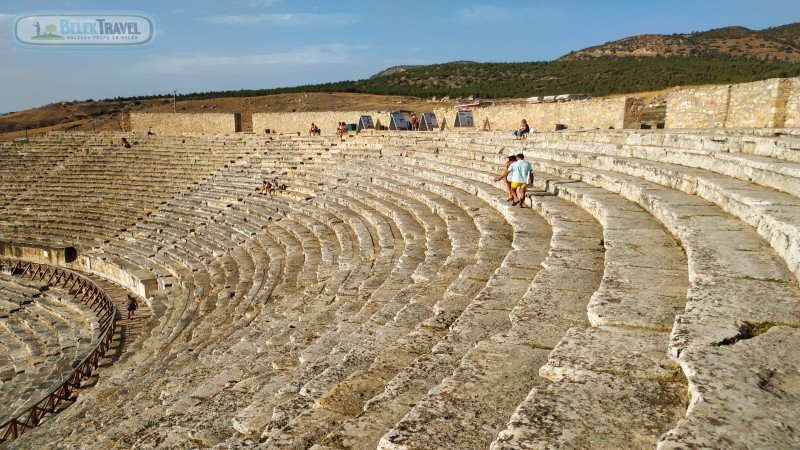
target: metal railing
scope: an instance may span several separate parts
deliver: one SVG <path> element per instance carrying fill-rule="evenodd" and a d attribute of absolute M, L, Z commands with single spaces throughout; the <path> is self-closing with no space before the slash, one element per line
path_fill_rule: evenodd
<path fill-rule="evenodd" d="M 59 411 L 64 404 L 73 401 L 73 395 L 81 386 L 84 381 L 90 378 L 111 347 L 117 327 L 118 309 L 106 292 L 89 279 L 67 269 L 10 258 L 0 257 L 0 268 L 10 269 L 13 274 L 36 281 L 41 281 L 53 286 L 58 286 L 67 290 L 71 296 L 92 309 L 99 319 L 100 333 L 97 345 L 77 366 L 74 370 L 62 383 L 43 398 L 28 408 L 24 412 L 0 425 L 0 444 L 15 439 L 26 431 L 39 425 L 47 414 L 53 414 Z"/>

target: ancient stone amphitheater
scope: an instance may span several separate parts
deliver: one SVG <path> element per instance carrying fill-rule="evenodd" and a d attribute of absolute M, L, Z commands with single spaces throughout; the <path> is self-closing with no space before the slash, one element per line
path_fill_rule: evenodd
<path fill-rule="evenodd" d="M 535 134 L 522 142 L 496 132 L 379 132 L 339 137 L 59 132 L 0 146 L 0 266 L 0 421 L 8 446 L 22 448 L 181 448 L 236 447 L 342 449 L 690 448 L 798 448 L 800 442 L 800 129 L 742 129 L 738 130 L 568 131 Z M 524 152 L 538 173 L 526 209 L 511 207 L 495 179 L 508 153 Z M 261 179 L 277 176 L 288 188 L 273 195 L 257 193 Z M 140 296 L 143 306 L 132 321 L 122 317 L 128 291 Z M 76 366 L 87 369 L 77 382 L 62 384 Z M 122 135 L 135 144 L 131 149 L 118 148 Z"/>

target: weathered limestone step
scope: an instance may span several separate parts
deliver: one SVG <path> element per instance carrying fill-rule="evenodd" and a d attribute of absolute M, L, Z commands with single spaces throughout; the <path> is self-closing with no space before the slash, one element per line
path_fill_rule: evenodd
<path fill-rule="evenodd" d="M 600 373 L 582 377 L 576 381 L 564 381 L 531 391 L 511 418 L 508 429 L 503 431 L 491 445 L 491 450 L 530 448 L 651 448 L 663 432 L 663 424 L 675 423 L 685 412 L 683 405 L 685 387 L 679 383 L 661 383 L 657 381 L 619 377 Z"/>
<path fill-rule="evenodd" d="M 797 405 L 800 394 L 797 381 L 800 377 L 800 358 L 795 350 L 800 342 L 800 331 L 797 326 L 774 325 L 764 334 L 731 344 L 688 348 L 682 352 L 679 360 L 689 376 L 692 397 L 687 416 L 678 421 L 677 426 L 664 435 L 658 445 L 659 450 L 706 446 L 741 446 L 745 448 L 791 448 L 800 445 L 800 435 L 796 429 L 797 417 Z"/>
<path fill-rule="evenodd" d="M 593 325 L 607 325 L 641 327 L 662 331 L 670 330 L 676 314 L 682 312 L 685 306 L 688 281 L 685 256 L 678 244 L 657 220 L 637 205 L 621 197 L 598 188 L 579 183 L 557 183 L 548 183 L 547 189 L 554 191 L 558 189 L 559 195 L 576 203 L 597 217 L 604 227 L 604 242 L 608 250 L 602 283 L 588 305 L 588 316 Z"/>
<path fill-rule="evenodd" d="M 602 373 L 621 377 L 657 380 L 665 382 L 680 381 L 680 367 L 670 359 L 667 350 L 669 338 L 668 333 L 612 327 L 592 327 L 590 328 L 571 328 L 564 336 L 550 355 L 547 364 L 543 365 L 539 371 L 540 375 L 553 381 L 578 380 L 593 373 Z"/>
<path fill-rule="evenodd" d="M 526 390 L 533 386 L 547 382 L 536 378 L 536 369 L 546 361 L 550 349 L 516 344 L 497 336 L 480 343 L 467 354 L 456 371 L 428 393 L 396 426 L 381 438 L 378 448 L 388 449 L 397 448 L 476 448 L 485 447 L 505 424 L 509 414 L 521 400 Z M 513 396 L 505 390 L 515 392 Z"/>

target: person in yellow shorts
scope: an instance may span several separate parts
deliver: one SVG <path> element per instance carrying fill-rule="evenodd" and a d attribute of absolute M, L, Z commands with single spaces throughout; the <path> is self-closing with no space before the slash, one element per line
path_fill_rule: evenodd
<path fill-rule="evenodd" d="M 524 203 L 527 186 L 533 183 L 533 172 L 531 164 L 524 160 L 524 154 L 521 153 L 516 155 L 516 160 L 507 168 L 505 172 L 494 180 L 499 181 L 510 175 L 511 186 L 514 192 L 513 199 L 513 205 L 519 204 L 519 207 L 524 208 Z"/>

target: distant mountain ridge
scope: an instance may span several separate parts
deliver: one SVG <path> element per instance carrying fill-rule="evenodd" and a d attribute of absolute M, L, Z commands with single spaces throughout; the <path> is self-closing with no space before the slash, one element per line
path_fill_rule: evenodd
<path fill-rule="evenodd" d="M 734 26 L 693 33 L 668 35 L 652 34 L 637 35 L 571 52 L 558 60 L 582 60 L 603 57 L 679 57 L 714 56 L 794 62 L 800 62 L 800 22 L 759 30 L 753 30 L 739 26 Z"/>

